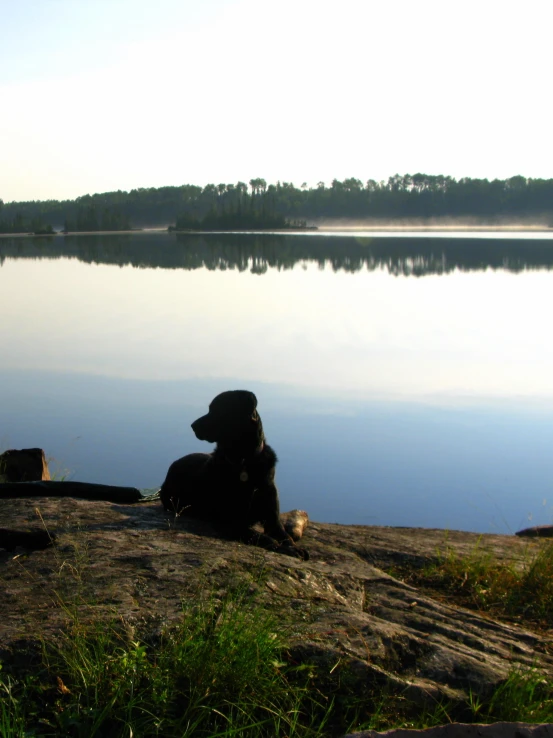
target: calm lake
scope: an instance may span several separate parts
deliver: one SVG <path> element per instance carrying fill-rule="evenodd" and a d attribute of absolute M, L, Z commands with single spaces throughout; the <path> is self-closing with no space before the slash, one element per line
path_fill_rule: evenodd
<path fill-rule="evenodd" d="M 196 440 L 190 426 L 219 391 L 248 388 L 257 394 L 267 439 L 280 456 L 277 475 L 282 509 L 304 508 L 315 521 L 431 527 L 510 533 L 529 524 L 553 523 L 553 270 L 553 234 L 401 234 L 349 233 L 193 235 L 139 232 L 131 235 L 0 239 L 0 449 L 41 446 L 51 459 L 50 471 L 78 480 L 152 488 L 160 484 L 170 463 L 183 454 L 211 447 Z"/>

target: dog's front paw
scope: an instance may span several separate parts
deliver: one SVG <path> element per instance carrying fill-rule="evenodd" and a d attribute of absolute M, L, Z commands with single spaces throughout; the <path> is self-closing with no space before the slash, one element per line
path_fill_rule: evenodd
<path fill-rule="evenodd" d="M 303 548 L 298 547 L 291 542 L 286 541 L 281 544 L 277 550 L 281 553 L 306 561 L 309 560 L 309 554 L 307 550 Z"/>

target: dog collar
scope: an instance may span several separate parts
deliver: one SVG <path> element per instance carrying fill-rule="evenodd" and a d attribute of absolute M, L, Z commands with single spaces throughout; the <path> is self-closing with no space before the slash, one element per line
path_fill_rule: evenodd
<path fill-rule="evenodd" d="M 244 457 L 239 460 L 234 460 L 226 454 L 222 454 L 223 458 L 231 465 L 238 466 L 244 466 L 247 461 L 247 457 Z M 261 454 L 264 449 L 264 441 L 261 441 L 260 445 L 259 445 L 252 456 L 255 457 Z"/>
<path fill-rule="evenodd" d="M 235 461 L 226 455 L 223 455 L 223 458 L 231 465 L 236 466 L 240 466 L 241 470 L 239 474 L 239 480 L 244 483 L 249 480 L 249 476 L 248 472 L 246 468 L 246 458 L 243 458 L 239 461 Z M 264 441 L 261 441 L 260 446 L 255 450 L 254 456 L 257 456 L 261 454 L 264 448 Z"/>

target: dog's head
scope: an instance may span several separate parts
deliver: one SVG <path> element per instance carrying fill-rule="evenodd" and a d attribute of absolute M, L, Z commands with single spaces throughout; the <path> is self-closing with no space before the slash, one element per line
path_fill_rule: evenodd
<path fill-rule="evenodd" d="M 261 420 L 257 411 L 257 398 L 252 392 L 241 390 L 234 390 L 221 393 L 215 397 L 209 406 L 209 412 L 192 423 L 192 428 L 198 439 L 218 444 L 228 449 L 242 449 L 244 453 L 255 450 L 263 440 L 263 432 Z"/>

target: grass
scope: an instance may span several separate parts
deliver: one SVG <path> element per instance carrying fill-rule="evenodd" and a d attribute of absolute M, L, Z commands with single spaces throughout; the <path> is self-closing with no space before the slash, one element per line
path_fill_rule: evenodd
<path fill-rule="evenodd" d="M 39 649 L 18 664 L 6 663 L 0 674 L 0 738 L 27 738 L 31 736 L 69 736 L 73 738 L 174 737 L 312 738 L 338 736 L 355 729 L 420 728 L 461 719 L 470 722 L 505 720 L 553 723 L 553 691 L 538 670 L 516 671 L 486 700 L 470 695 L 466 704 L 413 704 L 400 692 L 360 683 L 347 669 L 310 664 L 296 665 L 289 656 L 283 632 L 274 616 L 261 606 L 244 586 L 221 598 L 215 594 L 183 607 L 181 621 L 161 631 L 139 634 L 135 627 L 114 616 L 110 621 L 84 616 L 81 609 L 67 610 L 67 628 L 55 639 L 43 640 Z"/>
<path fill-rule="evenodd" d="M 19 736 L 25 736 L 25 729 L 24 720 L 19 701 L 14 697 L 13 692 L 12 682 L 9 677 L 4 679 L 0 671 L 0 738 L 19 738 Z"/>
<path fill-rule="evenodd" d="M 274 618 L 256 606 L 250 606 L 245 592 L 220 600 L 214 597 L 184 610 L 179 624 L 149 638 L 140 638 L 128 624 L 116 619 L 108 623 L 70 617 L 67 630 L 57 641 L 43 641 L 38 667 L 32 673 L 8 674 L 2 680 L 0 737 L 38 735 L 91 737 L 130 736 L 308 736 L 320 734 L 329 714 L 329 706 L 320 694 L 309 689 L 310 668 L 291 666 L 284 657 L 283 643 L 277 633 Z M 21 732 L 23 723 L 27 730 L 34 725 L 32 732 Z"/>
<path fill-rule="evenodd" d="M 529 547 L 521 562 L 505 562 L 498 559 L 491 553 L 484 551 L 478 546 L 467 556 L 461 556 L 450 548 L 438 556 L 437 561 L 421 569 L 400 572 L 405 580 L 422 588 L 438 592 L 455 603 L 492 614 L 497 617 L 531 624 L 541 629 L 550 629 L 553 624 L 553 543 Z"/>
<path fill-rule="evenodd" d="M 513 670 L 506 681 L 498 687 L 486 701 L 471 695 L 469 701 L 471 717 L 473 721 L 487 723 L 502 721 L 537 723 L 553 723 L 553 690 L 544 677 L 538 670 L 531 669 L 525 671 Z"/>

